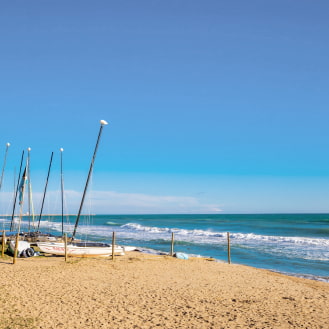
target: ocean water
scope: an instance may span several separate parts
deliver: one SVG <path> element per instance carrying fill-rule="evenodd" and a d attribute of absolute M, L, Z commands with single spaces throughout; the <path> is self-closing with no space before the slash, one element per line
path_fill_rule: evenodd
<path fill-rule="evenodd" d="M 190 255 L 215 258 L 220 261 L 227 261 L 227 232 L 230 232 L 231 254 L 231 262 L 237 264 L 243 264 L 275 271 L 291 275 L 329 282 L 329 214 L 259 214 L 237 215 L 230 214 L 206 215 L 187 215 L 99 215 L 82 217 L 79 224 L 77 237 L 94 241 L 111 242 L 113 232 L 116 232 L 116 240 L 118 244 L 138 247 L 146 251 L 155 253 L 170 252 L 172 232 L 175 238 L 174 251 L 186 253 Z M 61 229 L 61 216 L 44 216 L 40 224 L 40 230 L 60 235 Z M 75 216 L 65 216 L 64 221 L 64 231 L 70 235 L 73 230 Z M 22 223 L 22 230 L 26 230 L 28 222 L 25 217 Z M 3 219 L 1 224 L 3 228 L 8 228 L 8 220 Z"/>

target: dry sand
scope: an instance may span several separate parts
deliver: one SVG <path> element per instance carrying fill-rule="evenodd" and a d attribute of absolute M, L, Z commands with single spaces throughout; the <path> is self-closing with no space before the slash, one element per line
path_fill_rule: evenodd
<path fill-rule="evenodd" d="M 67 264 L 62 257 L 36 257 L 25 259 L 18 259 L 15 265 L 11 265 L 11 258 L 0 259 L 0 328 L 157 328 L 325 328 L 329 328 L 329 284 L 286 276 L 245 266 L 220 263 L 203 259 L 181 260 L 167 256 L 155 256 L 133 252 L 114 259 L 84 259 L 70 258 Z"/>

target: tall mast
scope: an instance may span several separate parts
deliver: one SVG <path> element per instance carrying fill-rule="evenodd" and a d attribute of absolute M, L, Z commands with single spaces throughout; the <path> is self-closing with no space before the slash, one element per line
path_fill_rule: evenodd
<path fill-rule="evenodd" d="M 17 183 L 17 186 L 16 186 L 14 198 L 13 203 L 12 217 L 11 220 L 10 231 L 12 231 L 13 227 L 14 220 L 14 216 L 16 204 L 17 195 L 19 186 L 21 172 L 22 166 L 24 155 L 24 151 L 23 149 L 22 153 L 19 172 Z"/>
<path fill-rule="evenodd" d="M 62 226 L 62 236 L 64 236 L 64 191 L 63 174 L 63 163 L 62 154 L 64 150 L 62 147 L 60 150 L 61 154 L 60 161 L 61 179 L 61 208 Z"/>
<path fill-rule="evenodd" d="M 27 168 L 26 168 L 28 164 L 27 163 L 24 171 L 25 172 L 23 172 L 19 188 L 20 191 L 19 202 L 20 207 L 19 218 L 18 233 L 20 230 L 21 224 L 23 212 L 24 196 L 25 188 L 27 177 Z"/>
<path fill-rule="evenodd" d="M 2 170 L 0 181 L 0 192 L 1 190 L 3 180 L 4 172 L 6 164 L 7 155 L 9 146 L 10 146 L 10 143 L 7 143 L 6 145 L 6 149 L 5 154 L 4 161 L 3 165 Z"/>
<path fill-rule="evenodd" d="M 38 224 L 37 231 L 39 231 L 41 217 L 42 215 L 44 203 L 46 194 L 47 188 L 50 172 L 53 156 L 53 152 L 52 151 L 51 155 L 48 171 L 45 187 L 43 197 L 40 213 L 38 221 Z"/>
<path fill-rule="evenodd" d="M 76 232 L 80 217 L 84 202 L 85 197 L 87 190 L 91 174 L 93 169 L 94 163 L 96 156 L 97 151 L 103 127 L 108 124 L 105 120 L 100 120 L 100 127 L 97 140 L 95 147 L 94 152 L 90 165 L 90 167 L 87 179 L 84 190 L 77 217 L 74 229 L 72 236 L 72 241 L 74 240 Z"/>
<path fill-rule="evenodd" d="M 29 217 L 28 228 L 28 232 L 30 232 L 31 220 L 31 204 L 32 200 L 31 195 L 31 186 L 30 169 L 30 153 L 31 149 L 30 147 L 26 150 L 28 151 L 27 160 L 27 172 L 28 190 L 28 211 Z"/>

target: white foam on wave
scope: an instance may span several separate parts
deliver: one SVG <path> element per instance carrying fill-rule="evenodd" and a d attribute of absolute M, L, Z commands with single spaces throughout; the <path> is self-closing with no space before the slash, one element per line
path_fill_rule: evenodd
<path fill-rule="evenodd" d="M 107 225 L 117 225 L 117 223 L 111 221 L 107 221 L 106 224 Z"/>
<path fill-rule="evenodd" d="M 173 228 L 164 228 L 143 226 L 143 225 L 133 223 L 129 223 L 120 227 L 139 232 L 154 233 L 154 234 L 173 233 L 180 236 L 187 236 L 191 237 L 192 242 L 194 237 L 203 238 L 202 242 L 204 243 L 208 241 L 210 243 L 214 243 L 214 239 L 218 240 L 218 238 L 227 239 L 227 232 L 215 232 L 208 230 L 192 230 Z M 244 241 L 246 242 L 257 241 L 281 243 L 288 243 L 298 245 L 311 245 L 318 246 L 329 247 L 329 239 L 317 238 L 300 237 L 282 236 L 274 236 L 260 235 L 252 233 L 230 233 L 230 238 L 234 241 Z"/>
<path fill-rule="evenodd" d="M 305 274 L 290 272 L 283 271 L 271 270 L 273 272 L 284 274 L 290 276 L 292 276 L 305 279 L 314 280 L 318 281 L 325 282 L 329 283 L 329 277 L 327 276 L 318 276 L 310 274 Z"/>
<path fill-rule="evenodd" d="M 329 239 L 301 237 L 281 236 L 270 236 L 251 233 L 230 233 L 230 237 L 232 246 L 236 245 L 241 248 L 251 249 L 258 249 L 269 254 L 276 255 L 281 254 L 292 258 L 296 257 L 310 260 L 325 261 L 329 260 Z M 173 228 L 164 228 L 144 226 L 136 223 L 128 223 L 121 227 L 131 234 L 139 235 L 145 240 L 159 239 L 168 240 L 172 239 L 170 233 L 175 232 L 175 240 L 198 244 L 223 245 L 227 243 L 227 232 L 216 232 L 209 230 L 192 230 Z"/>
<path fill-rule="evenodd" d="M 151 241 L 158 240 L 171 241 L 171 233 L 175 233 L 175 242 L 179 241 L 199 245 L 207 245 L 211 248 L 218 246 L 223 246 L 227 244 L 227 232 L 220 232 L 209 230 L 170 228 L 166 227 L 146 226 L 136 223 L 129 223 L 121 226 L 105 225 L 79 225 L 77 233 L 86 237 L 101 237 L 111 241 L 113 231 L 117 232 L 117 236 L 123 239 L 129 239 L 143 241 Z M 260 250 L 265 253 L 278 256 L 281 255 L 291 258 L 301 258 L 316 261 L 329 261 L 329 239 L 304 237 L 262 235 L 251 233 L 230 233 L 231 245 L 239 248 Z M 61 223 L 44 220 L 40 222 L 40 229 L 51 230 L 61 232 L 62 228 Z M 64 232 L 73 232 L 74 225 L 70 224 L 64 224 Z M 21 224 L 26 224 L 29 222 L 25 221 Z"/>
<path fill-rule="evenodd" d="M 152 233 L 156 234 L 173 233 L 177 234 L 181 236 L 210 237 L 225 237 L 226 233 L 201 230 L 191 230 L 175 228 L 168 228 L 154 227 L 144 226 L 139 224 L 133 223 L 127 223 L 129 224 L 122 225 L 121 228 L 133 231 L 149 233 L 152 234 Z"/>

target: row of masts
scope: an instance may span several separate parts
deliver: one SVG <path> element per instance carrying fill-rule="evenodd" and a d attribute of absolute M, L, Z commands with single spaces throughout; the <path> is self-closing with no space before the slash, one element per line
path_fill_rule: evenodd
<path fill-rule="evenodd" d="M 52 151 L 45 186 L 41 205 L 41 209 L 39 215 L 38 224 L 39 225 L 35 226 L 34 221 L 34 208 L 32 196 L 32 188 L 30 170 L 30 154 L 31 148 L 26 149 L 28 150 L 25 168 L 21 175 L 24 159 L 24 149 L 22 152 L 18 177 L 16 184 L 15 182 L 14 193 L 13 207 L 12 209 L 10 227 L 10 231 L 14 230 L 14 224 L 15 213 L 17 202 L 17 197 L 19 198 L 18 202 L 20 206 L 19 214 L 19 218 L 18 231 L 20 231 L 20 226 L 21 220 L 23 216 L 23 208 L 25 192 L 27 182 L 28 194 L 28 212 L 29 216 L 28 231 L 29 233 L 31 230 L 31 216 L 32 218 L 32 226 L 35 231 L 39 231 L 41 218 L 42 218 L 44 203 L 46 195 L 49 179 L 53 156 L 53 152 Z M 1 181 L 1 185 L 2 185 L 3 178 L 5 169 L 8 150 L 10 143 L 7 143 L 5 156 L 2 170 Z M 63 148 L 61 148 L 61 180 L 63 180 L 63 168 L 62 164 L 63 162 L 62 157 Z M 61 191 L 62 207 L 63 205 L 64 194 L 64 190 L 62 187 Z M 62 222 L 64 219 L 64 214 L 62 209 Z M 61 181 L 61 186 L 63 186 L 63 181 Z M 0 185 L 0 193 L 1 191 L 1 187 Z M 62 232 L 63 235 L 63 229 Z"/>
<path fill-rule="evenodd" d="M 30 173 L 30 154 L 31 148 L 27 148 L 28 152 L 25 169 L 21 175 L 24 158 L 24 149 L 22 152 L 19 173 L 15 189 L 11 219 L 10 227 L 10 231 L 13 231 L 14 227 L 14 220 L 17 201 L 17 197 L 19 194 L 19 203 L 20 207 L 18 228 L 18 232 L 20 232 L 20 227 L 23 214 L 23 208 L 24 196 L 26 181 L 28 185 L 28 199 L 29 206 L 28 211 L 29 215 L 32 213 L 32 225 L 35 232 L 39 232 L 43 210 L 48 184 L 52 163 L 53 156 L 54 152 L 51 153 L 51 156 L 45 185 L 42 200 L 37 226 L 34 225 L 34 209 L 32 199 L 32 191 Z M 72 236 L 70 240 L 74 240 L 79 222 L 90 179 L 93 169 L 97 151 L 103 128 L 108 123 L 104 120 L 100 120 L 100 127 L 93 155 L 83 193 Z M 63 168 L 63 148 L 60 148 L 60 166 L 61 188 L 61 224 L 62 236 L 64 236 L 64 191 Z M 8 151 L 11 143 L 7 143 L 0 181 L 0 193 L 2 185 L 5 170 Z M 28 229 L 30 233 L 31 227 L 31 215 L 29 218 Z"/>

